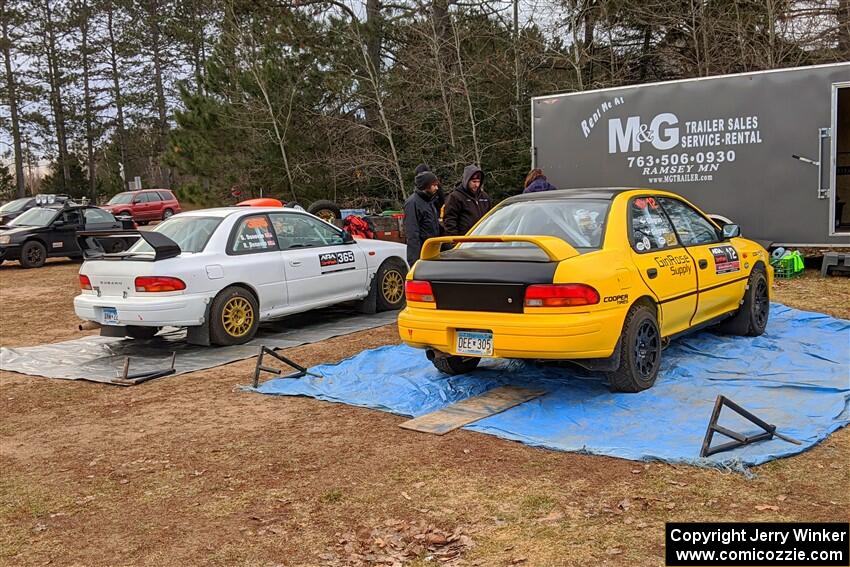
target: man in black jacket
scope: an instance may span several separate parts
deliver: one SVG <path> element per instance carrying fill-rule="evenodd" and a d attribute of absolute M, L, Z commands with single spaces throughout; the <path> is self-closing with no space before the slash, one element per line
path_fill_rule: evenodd
<path fill-rule="evenodd" d="M 442 188 L 439 177 L 437 178 L 438 184 L 438 188 L 433 199 L 434 206 L 439 214 L 440 214 L 445 203 L 445 194 Z M 415 176 L 423 172 L 429 172 L 434 173 L 430 165 L 421 162 L 414 170 L 414 176 Z"/>
<path fill-rule="evenodd" d="M 424 171 L 416 175 L 414 182 L 416 189 L 412 195 L 407 199 L 404 205 L 404 223 L 407 245 L 407 262 L 411 267 L 419 258 L 423 243 L 429 238 L 440 236 L 439 214 L 434 203 L 434 199 L 439 187 L 438 178 L 429 171 Z"/>
<path fill-rule="evenodd" d="M 464 235 L 490 210 L 491 202 L 489 197 L 483 188 L 484 180 L 484 173 L 477 165 L 467 165 L 464 170 L 462 180 L 447 197 L 443 214 L 443 221 L 446 234 L 451 236 Z"/>

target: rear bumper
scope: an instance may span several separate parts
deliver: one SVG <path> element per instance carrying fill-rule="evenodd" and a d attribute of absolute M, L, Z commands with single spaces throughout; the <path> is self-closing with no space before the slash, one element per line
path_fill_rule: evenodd
<path fill-rule="evenodd" d="M 489 313 L 427 309 L 407 307 L 398 316 L 399 338 L 408 345 L 417 348 L 432 348 L 450 354 L 456 354 L 456 330 L 484 330 L 493 332 L 493 356 L 498 358 L 571 359 L 603 358 L 611 356 L 621 333 L 627 309 L 610 309 L 602 311 L 578 313 L 536 314 Z"/>
<path fill-rule="evenodd" d="M 93 294 L 81 294 L 74 298 L 74 311 L 82 319 L 104 324 L 104 308 L 116 308 L 118 319 L 116 325 L 158 326 L 192 326 L 204 324 L 209 297 L 198 295 L 179 295 L 164 297 L 134 297 L 130 298 L 110 297 L 99 297 Z"/>

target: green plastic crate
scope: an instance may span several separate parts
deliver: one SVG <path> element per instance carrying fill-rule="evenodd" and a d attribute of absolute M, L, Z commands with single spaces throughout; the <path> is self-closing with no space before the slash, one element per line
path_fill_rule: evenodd
<path fill-rule="evenodd" d="M 779 259 L 772 259 L 771 264 L 774 269 L 774 274 L 776 278 L 788 279 L 801 276 L 804 271 L 804 264 L 803 259 L 799 252 L 795 251 Z"/>

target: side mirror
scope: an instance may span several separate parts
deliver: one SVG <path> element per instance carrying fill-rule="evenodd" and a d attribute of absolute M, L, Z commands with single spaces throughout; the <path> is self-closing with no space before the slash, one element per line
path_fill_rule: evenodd
<path fill-rule="evenodd" d="M 735 224 L 724 224 L 723 227 L 723 235 L 724 239 L 727 239 L 741 236 L 741 232 L 739 226 Z"/>
<path fill-rule="evenodd" d="M 342 232 L 343 244 L 351 244 L 355 242 L 353 236 L 349 233 L 345 231 Z"/>
<path fill-rule="evenodd" d="M 63 220 L 57 220 L 53 223 L 53 227 L 57 229 L 61 229 L 67 226 L 67 222 Z"/>

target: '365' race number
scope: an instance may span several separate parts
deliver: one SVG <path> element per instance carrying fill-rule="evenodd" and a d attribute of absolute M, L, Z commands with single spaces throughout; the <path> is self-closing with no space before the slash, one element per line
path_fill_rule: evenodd
<path fill-rule="evenodd" d="M 355 262 L 355 257 L 353 251 L 344 251 L 340 252 L 335 252 L 323 253 L 319 255 L 320 265 L 322 267 L 330 267 L 344 264 L 353 263 Z"/>

